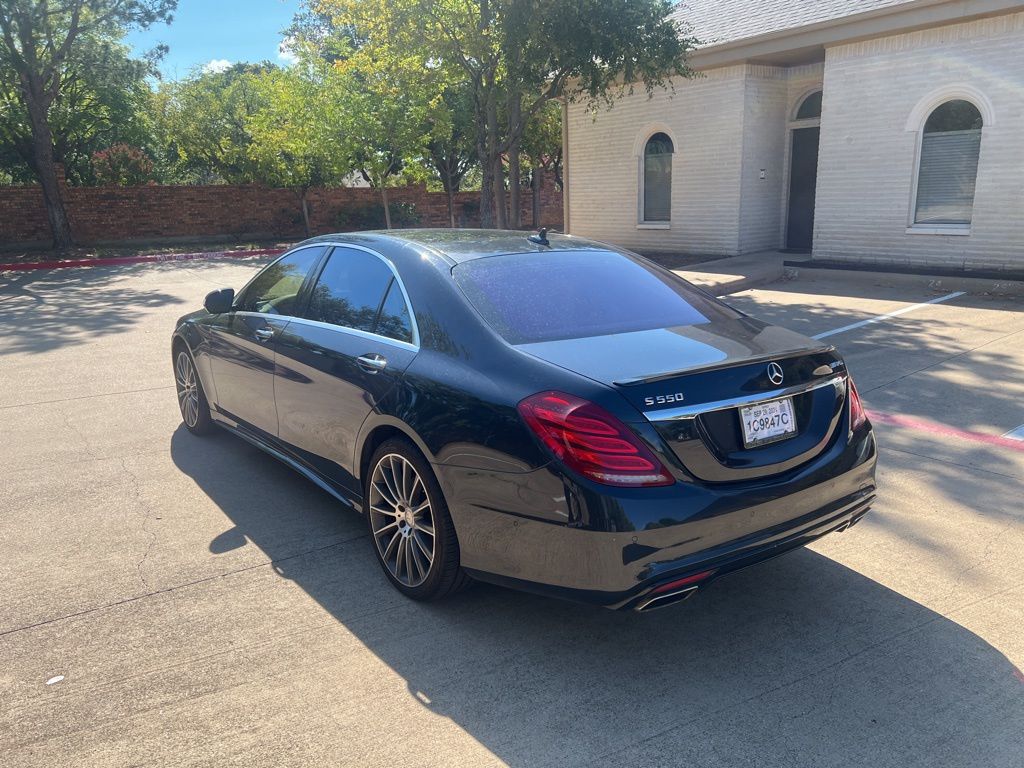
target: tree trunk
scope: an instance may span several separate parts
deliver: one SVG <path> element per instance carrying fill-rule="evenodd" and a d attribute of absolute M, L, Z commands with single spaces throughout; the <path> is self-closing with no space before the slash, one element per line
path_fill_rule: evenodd
<path fill-rule="evenodd" d="M 53 241 L 53 247 L 61 252 L 70 248 L 74 245 L 70 224 L 62 196 L 55 164 L 52 134 L 45 111 L 26 94 L 32 135 L 32 145 L 35 168 L 42 190 Z"/>
<path fill-rule="evenodd" d="M 480 203 L 479 209 L 480 215 L 480 226 L 483 228 L 493 228 L 495 224 L 494 217 L 494 200 L 493 193 L 494 187 L 493 166 L 484 159 L 481 164 L 481 180 Z M 486 154 L 481 154 L 481 158 L 486 158 Z"/>
<path fill-rule="evenodd" d="M 498 223 L 495 203 L 496 197 L 496 180 L 493 158 L 497 150 L 497 134 L 498 130 L 494 76 L 492 72 L 483 75 L 483 82 L 476 106 L 478 131 L 477 136 L 478 153 L 481 167 L 480 222 L 481 228 L 494 228 Z"/>
<path fill-rule="evenodd" d="M 386 229 L 391 230 L 392 226 L 389 204 L 388 195 L 386 186 L 382 185 L 380 189 L 384 210 Z"/>
<path fill-rule="evenodd" d="M 542 179 L 543 169 L 539 166 L 535 166 L 532 171 L 531 185 L 532 191 L 532 225 L 535 230 L 541 226 L 541 199 Z"/>
<path fill-rule="evenodd" d="M 301 210 L 306 238 L 313 236 L 310 222 L 309 209 L 307 197 L 308 189 L 302 189 L 299 194 Z"/>
<path fill-rule="evenodd" d="M 486 153 L 482 162 L 491 169 L 490 179 L 492 187 L 491 191 L 493 198 L 493 221 L 492 226 L 499 229 L 507 229 L 507 220 L 505 204 L 504 176 L 500 145 L 500 131 L 496 96 L 493 75 L 489 81 L 488 97 L 486 104 L 486 124 L 487 128 Z"/>
<path fill-rule="evenodd" d="M 513 135 L 509 148 L 509 227 L 513 229 L 520 229 L 522 225 L 521 216 L 521 189 L 520 150 L 521 140 L 518 128 L 521 118 L 521 94 L 517 93 L 509 100 L 509 125 Z"/>
<path fill-rule="evenodd" d="M 508 225 L 503 163 L 500 152 L 496 152 L 493 158 L 492 167 L 495 222 L 494 223 L 496 229 L 507 229 Z"/>
<path fill-rule="evenodd" d="M 454 194 L 452 190 L 451 180 L 450 179 L 446 187 L 447 204 L 450 223 L 450 227 L 454 229 L 456 226 L 454 210 Z"/>

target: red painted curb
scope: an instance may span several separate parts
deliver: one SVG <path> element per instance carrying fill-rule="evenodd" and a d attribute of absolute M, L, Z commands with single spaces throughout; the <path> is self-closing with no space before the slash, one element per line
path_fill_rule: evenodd
<path fill-rule="evenodd" d="M 12 263 L 0 263 L 0 271 L 21 271 L 45 269 L 55 269 L 160 262 L 202 260 L 227 257 L 232 258 L 282 254 L 286 249 L 255 249 L 247 250 L 157 254 L 125 257 L 103 258 L 95 258 L 75 260 Z"/>

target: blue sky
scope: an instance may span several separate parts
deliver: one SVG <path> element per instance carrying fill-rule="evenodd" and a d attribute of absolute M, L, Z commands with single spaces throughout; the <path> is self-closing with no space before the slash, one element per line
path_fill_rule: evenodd
<path fill-rule="evenodd" d="M 242 61 L 280 60 L 278 47 L 282 39 L 281 31 L 288 26 L 299 7 L 299 0 L 179 0 L 174 20 L 170 25 L 156 25 L 145 31 L 131 33 L 126 40 L 140 54 L 160 43 L 166 43 L 171 49 L 160 65 L 164 78 L 175 79 L 186 76 L 193 68 Z"/>

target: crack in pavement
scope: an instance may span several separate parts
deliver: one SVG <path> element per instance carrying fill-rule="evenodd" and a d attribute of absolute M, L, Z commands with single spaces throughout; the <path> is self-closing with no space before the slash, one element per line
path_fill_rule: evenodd
<path fill-rule="evenodd" d="M 139 477 L 127 466 L 127 457 L 121 457 L 120 462 L 122 469 L 129 480 L 133 496 L 143 510 L 143 523 L 142 532 L 148 535 L 149 541 L 141 559 L 136 564 L 137 574 L 146 589 L 150 589 L 150 585 L 143 572 L 143 567 L 148 559 L 155 545 L 157 534 L 148 527 L 152 517 L 152 507 L 143 497 Z"/>
<path fill-rule="evenodd" d="M 114 392 L 104 392 L 87 395 L 76 396 L 60 399 L 0 405 L 0 410 L 43 405 L 64 403 L 74 401 L 121 395 L 159 391 L 174 388 L 173 384 L 154 387 Z"/>
<path fill-rule="evenodd" d="M 72 423 L 71 418 L 71 412 L 61 409 L 60 411 L 62 420 L 69 431 L 78 437 L 82 444 L 86 453 L 94 459 L 100 459 L 99 455 L 94 451 L 88 438 L 82 430 Z"/>
<path fill-rule="evenodd" d="M 265 567 L 274 567 L 279 564 L 312 555 L 368 537 L 370 533 L 364 533 L 281 558 L 265 561 L 164 588 L 56 617 L 39 621 L 26 625 L 0 631 L 0 638 L 21 632 L 71 619 L 77 618 L 108 609 L 118 607 L 140 601 L 151 597 L 168 593 Z"/>

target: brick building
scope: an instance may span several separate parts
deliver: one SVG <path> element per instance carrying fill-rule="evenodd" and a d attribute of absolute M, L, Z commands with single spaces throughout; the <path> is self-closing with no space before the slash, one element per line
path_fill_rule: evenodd
<path fill-rule="evenodd" d="M 1024 2 L 985 0 L 686 0 L 675 13 L 703 43 L 690 58 L 699 78 L 675 82 L 673 91 L 631 95 L 595 118 L 581 105 L 567 104 L 565 116 L 566 168 L 565 224 L 568 231 L 650 251 L 732 255 L 775 249 L 812 250 L 813 258 L 976 269 L 1024 269 L 1024 233 L 1017 224 L 1024 199 Z"/>

